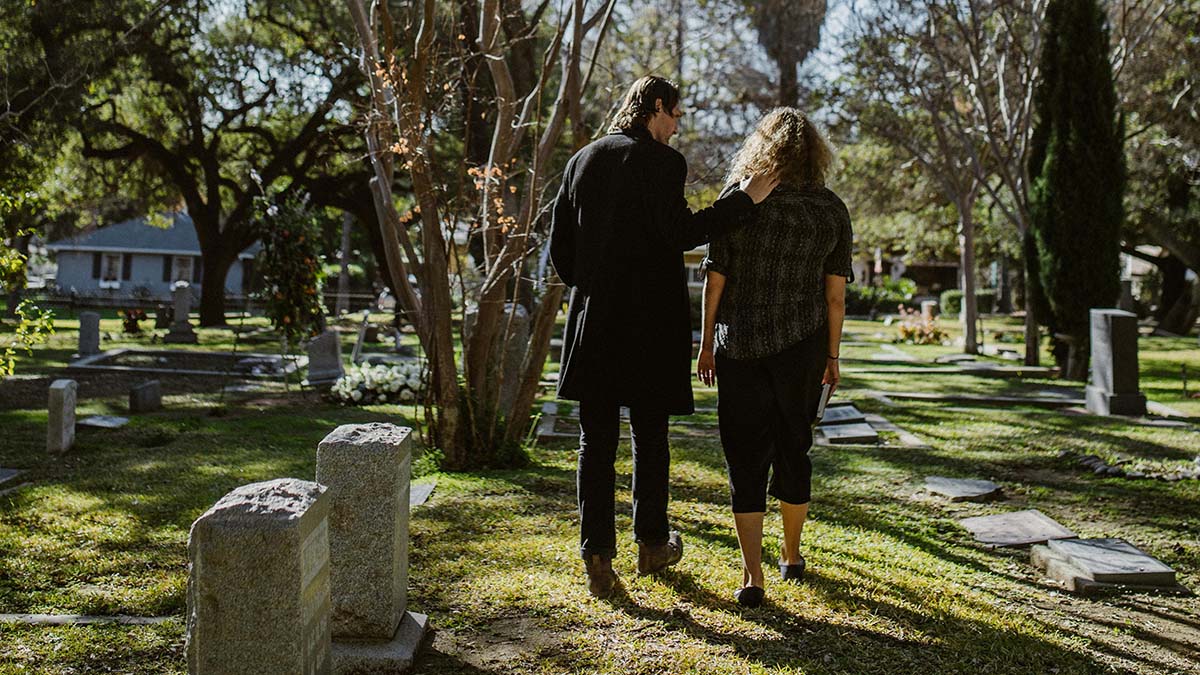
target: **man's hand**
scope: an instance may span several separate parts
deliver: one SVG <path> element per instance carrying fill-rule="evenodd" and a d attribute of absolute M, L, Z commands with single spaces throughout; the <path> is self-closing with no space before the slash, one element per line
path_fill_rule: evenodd
<path fill-rule="evenodd" d="M 715 358 L 713 348 L 702 348 L 699 354 L 697 366 L 697 374 L 700 380 L 707 386 L 712 386 L 715 381 Z"/>
<path fill-rule="evenodd" d="M 837 389 L 840 379 L 840 368 L 838 359 L 827 359 L 825 372 L 822 380 L 822 384 L 831 384 L 831 397 Z"/>
<path fill-rule="evenodd" d="M 757 204 L 763 201 L 773 190 L 779 183 L 779 173 L 776 172 L 768 175 L 757 175 L 749 178 L 743 179 L 740 185 L 740 189 L 752 198 L 753 202 Z"/>

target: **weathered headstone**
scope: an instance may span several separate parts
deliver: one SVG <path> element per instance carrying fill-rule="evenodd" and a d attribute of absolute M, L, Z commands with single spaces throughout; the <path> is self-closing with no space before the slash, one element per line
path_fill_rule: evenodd
<path fill-rule="evenodd" d="M 1092 309 L 1090 313 L 1091 327 L 1091 381 L 1086 390 L 1086 408 L 1096 415 L 1123 415 L 1140 416 L 1146 414 L 1146 397 L 1139 392 L 1138 351 L 1138 331 L 1136 314 L 1116 309 Z"/>
<path fill-rule="evenodd" d="M 1087 578 L 1100 582 L 1160 586 L 1168 586 L 1176 584 L 1176 574 L 1173 569 L 1124 540 L 1115 538 L 1049 541 L 1047 545 L 1051 550 L 1063 556 L 1086 574 Z"/>
<path fill-rule="evenodd" d="M 424 504 L 431 495 L 436 486 L 436 480 L 414 483 L 410 486 L 410 493 L 409 502 L 410 508 Z"/>
<path fill-rule="evenodd" d="M 150 380 L 131 387 L 129 398 L 129 408 L 131 413 L 142 413 L 156 411 L 162 409 L 162 392 L 160 380 Z"/>
<path fill-rule="evenodd" d="M 170 343 L 184 343 L 193 344 L 198 342 L 198 338 L 188 319 L 191 307 L 192 297 L 192 292 L 189 284 L 183 280 L 175 283 L 173 294 L 173 313 L 174 319 L 169 331 L 163 341 Z"/>
<path fill-rule="evenodd" d="M 929 322 L 933 320 L 937 316 L 939 308 L 939 302 L 936 300 L 926 300 L 921 302 L 921 316 L 924 321 Z"/>
<path fill-rule="evenodd" d="M 75 419 L 77 396 L 77 383 L 73 380 L 61 379 L 53 382 L 49 389 L 47 450 L 51 453 L 64 453 L 73 446 L 75 437 Z"/>
<path fill-rule="evenodd" d="M 158 304 L 155 309 L 155 329 L 168 329 L 171 325 L 173 318 L 173 313 L 170 307 L 163 304 Z"/>
<path fill-rule="evenodd" d="M 79 316 L 80 325 L 78 351 L 78 356 L 82 357 L 97 354 L 100 350 L 100 316 L 97 312 L 82 312 Z"/>
<path fill-rule="evenodd" d="M 425 617 L 406 612 L 408 567 L 411 449 L 411 429 L 383 423 L 339 426 L 319 444 L 317 455 L 317 481 L 328 488 L 330 500 L 330 548 L 331 554 L 333 659 L 335 672 L 399 672 L 410 664 L 424 632 Z"/>
<path fill-rule="evenodd" d="M 355 344 L 352 351 L 351 362 L 355 364 L 361 363 L 363 359 L 362 353 L 367 336 L 369 317 L 369 312 L 364 312 L 363 318 L 360 324 Z"/>
<path fill-rule="evenodd" d="M 340 339 L 335 331 L 327 329 L 310 341 L 307 346 L 308 362 L 308 373 L 307 382 L 311 385 L 333 384 L 344 374 L 342 359 Z"/>
<path fill-rule="evenodd" d="M 530 339 L 530 315 L 523 305 L 509 303 L 497 324 L 497 330 L 507 337 L 502 344 L 495 347 L 488 361 L 488 367 L 498 370 L 500 383 L 499 402 L 500 410 L 508 410 L 515 398 L 520 384 L 521 370 Z M 469 340 L 478 316 L 478 312 L 474 310 L 467 313 L 465 319 L 465 332 Z M 493 391 L 486 394 L 488 401 L 497 400 Z"/>
<path fill-rule="evenodd" d="M 188 545 L 190 561 L 187 607 L 187 656 L 190 675 L 256 675 L 267 673 L 282 675 L 328 675 L 332 673 L 328 515 L 330 503 L 325 486 L 296 479 L 279 479 L 239 487 L 230 492 L 192 524 Z"/>
<path fill-rule="evenodd" d="M 930 476 L 925 478 L 925 489 L 933 493 L 947 497 L 952 501 L 963 501 L 984 500 L 1000 495 L 1001 487 L 993 482 L 984 480 L 960 479 L 937 476 Z"/>
<path fill-rule="evenodd" d="M 1023 511 L 967 518 L 957 521 L 972 533 L 979 542 L 996 546 L 1022 546 L 1057 539 L 1075 538 L 1076 534 L 1039 511 L 1035 509 Z"/>

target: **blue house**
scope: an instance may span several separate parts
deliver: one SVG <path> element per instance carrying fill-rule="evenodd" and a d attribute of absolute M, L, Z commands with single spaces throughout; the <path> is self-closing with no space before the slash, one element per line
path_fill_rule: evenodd
<path fill-rule="evenodd" d="M 47 244 L 46 249 L 55 255 L 57 266 L 56 284 L 64 291 L 90 297 L 169 299 L 174 282 L 184 279 L 193 285 L 197 293 L 203 282 L 200 245 L 191 219 L 186 213 L 178 212 L 166 216 L 169 227 L 152 226 L 146 218 L 137 218 L 99 228 L 90 232 Z M 226 292 L 230 296 L 244 295 L 252 275 L 254 257 L 261 245 L 256 243 L 241 253 L 224 280 Z"/>

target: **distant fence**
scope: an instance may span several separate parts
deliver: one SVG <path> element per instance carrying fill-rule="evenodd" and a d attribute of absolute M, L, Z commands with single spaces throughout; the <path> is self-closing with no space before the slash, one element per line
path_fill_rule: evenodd
<path fill-rule="evenodd" d="M 118 312 L 129 309 L 140 309 L 150 313 L 161 307 L 170 307 L 171 301 L 167 299 L 101 295 L 66 294 L 37 289 L 20 292 L 20 299 L 31 299 L 40 307 L 62 311 L 71 317 L 82 311 L 106 310 Z M 225 311 L 229 313 L 248 313 L 253 315 L 261 312 L 262 303 L 250 297 L 239 294 L 226 294 Z M 347 293 L 349 312 L 357 312 L 376 308 L 377 295 L 369 293 Z M 331 314 L 337 306 L 338 293 L 327 291 L 323 294 L 323 302 Z"/>

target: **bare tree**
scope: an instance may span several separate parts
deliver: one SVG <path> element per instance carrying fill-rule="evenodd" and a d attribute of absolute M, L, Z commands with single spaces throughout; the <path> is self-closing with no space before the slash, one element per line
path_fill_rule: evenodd
<path fill-rule="evenodd" d="M 468 284 L 465 266 L 447 233 L 459 225 L 441 190 L 440 166 L 466 167 L 464 162 L 442 162 L 434 138 L 449 117 L 437 108 L 444 92 L 452 91 L 452 69 L 445 66 L 435 43 L 439 22 L 436 0 L 416 3 L 412 13 L 396 21 L 385 3 L 373 3 L 369 11 L 363 0 L 348 0 L 362 50 L 361 67 L 370 80 L 371 94 L 366 135 L 375 174 L 372 190 L 394 286 L 405 314 L 413 323 L 430 363 L 430 400 L 426 410 L 433 443 L 442 449 L 447 467 L 460 468 L 506 462 L 505 450 L 525 436 L 556 316 L 561 307 L 563 287 L 555 278 L 547 279 L 532 315 L 531 339 L 524 356 L 517 393 L 505 410 L 501 404 L 503 370 L 488 362 L 512 336 L 512 311 L 527 270 L 543 243 L 549 182 L 555 175 L 556 155 L 570 119 L 576 147 L 584 141 L 582 100 L 616 0 L 606 0 L 591 8 L 586 0 L 573 0 L 555 23 L 531 78 L 522 78 L 516 54 L 505 41 L 513 37 L 505 23 L 514 21 L 537 32 L 541 20 L 530 21 L 517 0 L 480 0 L 477 40 L 462 47 L 485 62 L 494 91 L 488 110 L 477 113 L 495 120 L 486 164 L 469 170 L 478 189 L 472 228 L 482 239 L 481 260 L 474 260 L 479 279 Z M 390 188 L 397 169 L 410 173 L 416 205 L 412 222 L 405 226 Z M 463 307 L 476 311 L 473 327 L 462 341 L 461 380 L 455 346 L 452 299 L 452 288 L 462 293 Z M 554 80 L 559 84 L 551 105 L 544 106 L 546 90 Z M 416 289 L 407 279 L 410 273 L 417 279 Z"/>

